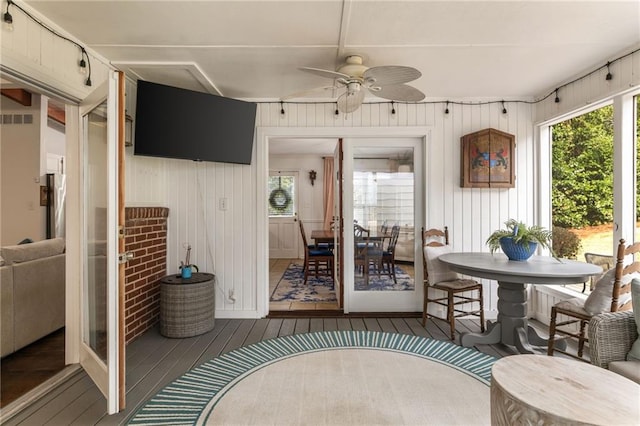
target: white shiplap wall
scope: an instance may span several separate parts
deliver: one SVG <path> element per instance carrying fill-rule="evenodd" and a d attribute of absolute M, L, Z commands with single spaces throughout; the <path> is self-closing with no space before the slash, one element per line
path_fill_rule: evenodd
<path fill-rule="evenodd" d="M 529 222 L 535 221 L 535 155 L 533 131 L 532 106 L 525 104 L 507 104 L 508 114 L 501 113 L 502 105 L 449 105 L 450 113 L 445 116 L 443 104 L 396 105 L 396 114 L 392 115 L 387 104 L 367 104 L 352 114 L 335 116 L 333 105 L 317 104 L 285 104 L 286 114 L 281 116 L 279 103 L 259 103 L 257 125 L 261 127 L 293 127 L 309 129 L 328 127 L 401 127 L 414 126 L 430 128 L 430 139 L 425 150 L 426 178 L 425 222 L 428 227 L 450 226 L 453 249 L 461 251 L 486 251 L 485 238 L 511 216 Z M 184 255 L 183 242 L 190 242 L 193 248 L 192 259 L 201 269 L 215 272 L 218 278 L 216 308 L 218 317 L 256 317 L 259 311 L 258 288 L 269 286 L 259 278 L 264 275 L 257 270 L 256 204 L 257 190 L 255 148 L 252 166 L 229 165 L 127 156 L 127 205 L 162 205 L 170 208 L 168 242 L 168 272 L 175 272 L 180 260 Z M 460 136 L 487 127 L 493 127 L 516 135 L 516 189 L 482 189 L 460 188 Z M 487 310 L 496 311 L 495 287 L 486 282 Z M 218 207 L 219 198 L 228 198 L 228 211 L 221 211 Z M 230 290 L 234 292 L 235 304 L 227 297 Z M 264 142 L 257 139 L 256 145 Z"/>

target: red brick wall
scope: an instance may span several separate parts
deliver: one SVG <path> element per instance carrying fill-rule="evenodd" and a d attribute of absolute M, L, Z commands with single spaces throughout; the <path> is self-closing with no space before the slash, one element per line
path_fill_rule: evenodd
<path fill-rule="evenodd" d="M 159 280 L 166 275 L 166 254 L 167 220 L 169 209 L 156 207 L 134 207 L 125 209 L 125 251 L 134 252 L 134 258 L 128 262 L 125 272 L 125 339 L 127 344 L 150 328 L 159 320 L 160 300 L 160 285 Z"/>

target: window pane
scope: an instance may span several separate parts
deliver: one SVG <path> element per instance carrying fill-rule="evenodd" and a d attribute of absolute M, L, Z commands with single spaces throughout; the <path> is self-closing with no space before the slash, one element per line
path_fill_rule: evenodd
<path fill-rule="evenodd" d="M 268 183 L 268 204 L 269 216 L 274 217 L 289 217 L 294 216 L 295 212 L 294 209 L 295 183 L 294 176 L 270 176 Z"/>
<path fill-rule="evenodd" d="M 613 223 L 613 107 L 609 105 L 588 113 L 565 121 L 552 126 L 552 198 L 553 246 L 559 257 L 570 258 L 585 261 L 585 253 L 593 253 L 612 257 Z M 571 286 L 582 292 L 582 284 Z M 590 284 L 584 289 L 588 294 Z"/>

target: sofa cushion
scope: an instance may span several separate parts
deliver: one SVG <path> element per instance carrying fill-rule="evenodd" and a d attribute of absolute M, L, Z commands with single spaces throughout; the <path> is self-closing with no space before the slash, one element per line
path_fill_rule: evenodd
<path fill-rule="evenodd" d="M 615 277 L 615 268 L 612 268 L 605 273 L 597 282 L 595 288 L 587 298 L 584 304 L 585 311 L 592 315 L 610 311 L 611 305 L 611 299 Z M 622 286 L 629 284 L 632 279 L 638 277 L 638 273 L 634 273 L 623 276 L 621 282 Z M 619 301 L 619 306 L 628 301 L 628 294 Z"/>
<path fill-rule="evenodd" d="M 615 361 L 609 363 L 609 370 L 616 373 L 621 375 L 637 383 L 640 383 L 640 361 Z"/>
<path fill-rule="evenodd" d="M 631 282 L 632 307 L 634 314 L 635 323 L 637 328 L 638 333 L 640 334 L 640 283 L 640 279 L 634 278 Z M 627 360 L 631 360 L 640 361 L 640 335 L 638 337 L 632 345 L 631 349 L 627 355 Z"/>
<path fill-rule="evenodd" d="M 429 284 L 433 285 L 433 284 L 445 281 L 453 281 L 459 279 L 460 277 L 457 273 L 451 270 L 448 265 L 440 261 L 439 257 L 444 254 L 451 252 L 451 248 L 447 245 L 441 246 L 424 246 L 424 253 L 426 261 L 427 271 Z"/>
<path fill-rule="evenodd" d="M 14 299 L 13 272 L 11 266 L 4 266 L 0 268 L 0 356 L 3 357 L 14 352 Z"/>
<path fill-rule="evenodd" d="M 6 265 L 10 265 L 14 263 L 20 263 L 41 258 L 49 257 L 64 253 L 65 245 L 65 240 L 62 238 L 55 238 L 27 244 L 2 247 L 0 250 L 0 254 L 4 259 Z"/>

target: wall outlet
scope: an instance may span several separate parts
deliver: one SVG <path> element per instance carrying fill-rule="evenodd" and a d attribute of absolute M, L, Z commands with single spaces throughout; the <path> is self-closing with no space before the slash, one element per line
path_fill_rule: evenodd
<path fill-rule="evenodd" d="M 226 197 L 223 197 L 219 198 L 219 209 L 225 211 L 227 210 L 228 206 L 228 200 Z"/>
<path fill-rule="evenodd" d="M 228 290 L 228 296 L 229 300 L 233 303 L 235 303 L 236 299 L 235 298 L 235 292 L 233 288 Z"/>

